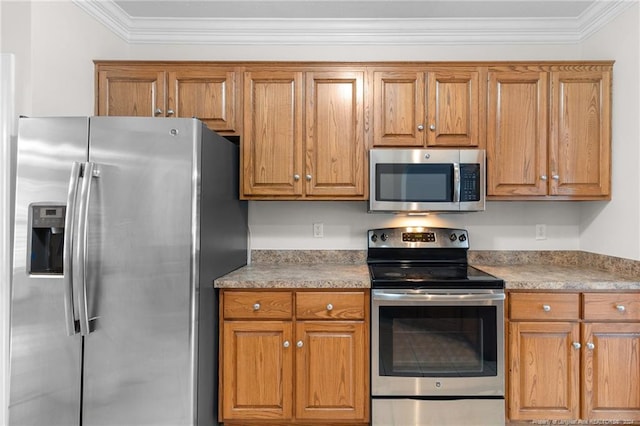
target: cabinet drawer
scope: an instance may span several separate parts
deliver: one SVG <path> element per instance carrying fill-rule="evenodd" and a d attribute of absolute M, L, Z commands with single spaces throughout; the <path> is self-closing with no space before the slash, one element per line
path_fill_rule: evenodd
<path fill-rule="evenodd" d="M 225 319 L 291 319 L 293 311 L 292 293 L 287 291 L 283 292 L 259 291 L 246 291 L 224 290 L 223 314 Z"/>
<path fill-rule="evenodd" d="M 640 293 L 619 293 L 615 294 L 593 293 L 585 293 L 583 296 L 583 313 L 585 320 L 593 320 L 636 321 L 640 321 Z"/>
<path fill-rule="evenodd" d="M 579 320 L 579 293 L 509 293 L 509 305 L 510 319 L 515 320 Z"/>
<path fill-rule="evenodd" d="M 298 292 L 296 295 L 296 315 L 297 319 L 363 319 L 365 314 L 365 297 L 363 292 Z"/>

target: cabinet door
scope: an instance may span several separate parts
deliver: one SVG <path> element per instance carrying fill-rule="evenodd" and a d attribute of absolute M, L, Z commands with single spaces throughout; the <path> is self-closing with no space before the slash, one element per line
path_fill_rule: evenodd
<path fill-rule="evenodd" d="M 235 71 L 208 66 L 206 67 L 190 67 L 168 72 L 168 105 L 167 116 L 186 117 L 195 117 L 201 120 L 210 128 L 219 132 L 234 133 L 238 132 L 236 120 L 236 92 Z"/>
<path fill-rule="evenodd" d="M 225 321 L 223 327 L 223 342 L 221 349 L 223 356 L 221 373 L 222 379 L 222 416 L 224 420 L 280 420 L 291 419 L 292 414 L 293 352 L 293 345 L 291 345 L 292 325 L 291 321 Z"/>
<path fill-rule="evenodd" d="M 302 147 L 302 102 L 303 88 L 302 72 L 272 71 L 246 72 L 244 76 L 244 137 L 242 143 L 242 180 L 243 196 L 298 196 L 302 194 L 302 183 L 301 178 L 303 174 Z"/>
<path fill-rule="evenodd" d="M 98 71 L 98 86 L 97 115 L 104 116 L 140 116 L 145 117 L 164 116 L 166 111 L 165 92 L 165 72 L 147 68 L 132 66 L 121 66 Z"/>
<path fill-rule="evenodd" d="M 373 73 L 373 116 L 374 134 L 373 145 L 380 147 L 392 146 L 401 147 L 422 147 L 425 143 L 425 81 L 424 73 L 416 71 L 379 71 Z"/>
<path fill-rule="evenodd" d="M 640 323 L 584 323 L 583 328 L 583 402 L 582 418 L 606 420 L 640 420 Z"/>
<path fill-rule="evenodd" d="M 359 321 L 330 321 L 318 322 L 304 321 L 296 323 L 296 419 L 303 420 L 343 421 L 348 420 L 366 422 L 368 418 L 369 396 L 369 355 L 364 323 Z"/>
<path fill-rule="evenodd" d="M 321 196 L 363 198 L 365 194 L 365 170 L 368 170 L 365 163 L 363 87 L 364 71 L 344 72 L 306 72 L 306 140 L 305 149 L 306 153 L 305 192 L 307 196 Z"/>
<path fill-rule="evenodd" d="M 579 414 L 579 357 L 580 349 L 572 345 L 579 342 L 579 324 L 575 322 L 511 322 L 509 326 L 509 359 L 509 418 L 513 420 L 572 419 L 577 419 Z"/>
<path fill-rule="evenodd" d="M 596 72 L 580 71 L 557 71 L 551 73 L 552 87 L 550 147 L 550 194 L 555 195 L 562 195 L 607 198 L 610 193 L 610 137 L 611 106 L 610 102 L 611 76 L 609 71 Z"/>
<path fill-rule="evenodd" d="M 548 179 L 547 172 L 547 126 L 548 72 L 489 71 L 487 137 L 487 195 L 516 196 L 546 195 Z"/>
<path fill-rule="evenodd" d="M 480 71 L 449 70 L 436 70 L 427 73 L 427 146 L 457 147 L 479 147 L 480 127 Z"/>

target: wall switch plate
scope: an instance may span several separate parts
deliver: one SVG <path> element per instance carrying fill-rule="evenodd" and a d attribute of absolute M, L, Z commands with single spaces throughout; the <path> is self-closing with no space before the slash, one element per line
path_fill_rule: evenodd
<path fill-rule="evenodd" d="M 313 223 L 313 236 L 316 238 L 321 238 L 324 236 L 323 231 L 323 223 Z"/>
<path fill-rule="evenodd" d="M 544 224 L 536 224 L 535 233 L 535 239 L 538 240 L 545 240 L 547 239 L 546 230 L 546 225 Z"/>

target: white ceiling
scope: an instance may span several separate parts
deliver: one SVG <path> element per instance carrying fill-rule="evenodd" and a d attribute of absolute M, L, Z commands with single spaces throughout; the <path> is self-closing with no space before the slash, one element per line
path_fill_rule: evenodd
<path fill-rule="evenodd" d="M 503 0 L 491 1 L 469 0 L 324 0 L 170 0 L 72 0 L 80 7 L 130 43 L 277 44 L 463 44 L 496 43 L 577 43 L 587 37 L 638 0 Z"/>

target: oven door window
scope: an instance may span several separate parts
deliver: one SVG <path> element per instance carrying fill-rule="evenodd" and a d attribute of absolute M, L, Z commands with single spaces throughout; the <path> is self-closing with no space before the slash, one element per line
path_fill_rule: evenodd
<path fill-rule="evenodd" d="M 419 377 L 468 377 L 497 376 L 497 347 L 496 306 L 470 306 L 390 307 L 380 306 L 379 311 L 379 376 Z"/>
<path fill-rule="evenodd" d="M 453 202 L 453 192 L 454 171 L 453 164 L 376 164 L 376 201 L 426 202 Z"/>

